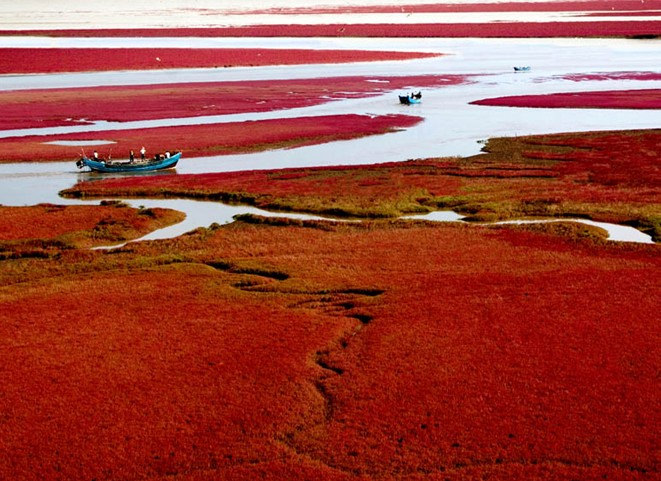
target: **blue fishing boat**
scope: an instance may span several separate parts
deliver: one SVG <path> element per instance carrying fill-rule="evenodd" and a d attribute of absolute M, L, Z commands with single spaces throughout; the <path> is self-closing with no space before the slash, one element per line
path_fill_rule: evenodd
<path fill-rule="evenodd" d="M 421 102 L 422 95 L 421 92 L 418 92 L 414 94 L 403 95 L 399 95 L 400 104 L 401 103 L 406 105 L 417 104 Z"/>
<path fill-rule="evenodd" d="M 168 156 L 159 155 L 158 158 L 142 160 L 137 160 L 107 161 L 100 159 L 90 159 L 84 156 L 76 162 L 77 168 L 89 167 L 92 171 L 106 173 L 137 172 L 144 172 L 174 168 L 181 157 L 182 153 L 178 152 L 168 157 Z"/>
<path fill-rule="evenodd" d="M 527 72 L 531 70 L 531 67 L 529 66 L 516 66 L 514 67 L 513 67 L 515 72 Z"/>

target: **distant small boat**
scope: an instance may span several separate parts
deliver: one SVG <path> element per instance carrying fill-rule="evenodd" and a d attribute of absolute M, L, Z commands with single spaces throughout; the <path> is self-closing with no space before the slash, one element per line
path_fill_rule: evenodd
<path fill-rule="evenodd" d="M 174 168 L 181 157 L 182 153 L 179 152 L 169 157 L 161 156 L 157 159 L 126 161 L 112 161 L 96 160 L 90 159 L 84 156 L 76 162 L 77 168 L 89 167 L 92 171 L 106 173 L 131 172 L 140 172 L 160 170 Z"/>
<path fill-rule="evenodd" d="M 422 96 L 421 92 L 418 92 L 414 94 L 404 95 L 399 95 L 400 104 L 401 103 L 407 105 L 413 104 L 417 104 L 421 102 L 421 98 Z"/>
<path fill-rule="evenodd" d="M 514 67 L 513 67 L 515 72 L 526 72 L 531 70 L 531 67 L 529 66 L 516 66 Z"/>

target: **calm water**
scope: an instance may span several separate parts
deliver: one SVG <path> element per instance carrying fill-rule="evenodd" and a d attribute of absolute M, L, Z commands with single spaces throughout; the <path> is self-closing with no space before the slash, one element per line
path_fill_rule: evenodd
<path fill-rule="evenodd" d="M 449 54 L 441 57 L 400 62 L 377 62 L 340 65 L 177 70 L 173 71 L 0 76 L 0 90 L 174 82 L 275 79 L 359 75 L 471 74 L 471 84 L 423 90 L 423 104 L 408 107 L 400 105 L 394 92 L 370 98 L 336 101 L 323 105 L 284 111 L 121 123 L 99 122 L 95 125 L 0 132 L 0 137 L 122 129 L 352 113 L 375 115 L 406 113 L 423 117 L 423 123 L 400 132 L 320 145 L 242 155 L 181 159 L 175 173 L 198 173 L 317 166 L 365 164 L 444 156 L 464 156 L 479 153 L 480 141 L 489 137 L 574 131 L 656 128 L 661 124 L 661 113 L 657 110 L 541 109 L 494 107 L 469 105 L 469 101 L 496 96 L 594 90 L 660 88 L 661 82 L 621 80 L 574 82 L 561 78 L 567 74 L 624 71 L 658 71 L 661 42 L 628 40 L 464 39 L 74 39 L 19 38 L 0 38 L 0 46 L 77 47 L 92 46 L 243 47 L 365 49 L 429 51 Z M 0 203 L 6 205 L 29 205 L 39 203 L 80 203 L 58 197 L 58 192 L 82 180 L 92 180 L 101 177 L 78 172 L 73 162 L 64 163 L 0 164 Z M 215 203 L 178 200 L 129 200 L 131 204 L 151 206 L 161 205 L 184 211 L 188 217 L 182 224 L 150 234 L 150 238 L 178 235 L 193 228 L 231 221 L 233 214 L 257 211 L 248 207 L 225 206 Z M 613 239 L 648 243 L 650 238 L 632 228 L 617 226 L 610 232 Z M 530 73 L 515 74 L 512 65 L 532 66 Z"/>

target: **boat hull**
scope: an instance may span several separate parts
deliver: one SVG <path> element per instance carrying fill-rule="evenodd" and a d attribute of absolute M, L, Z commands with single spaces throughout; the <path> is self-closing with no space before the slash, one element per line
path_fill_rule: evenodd
<path fill-rule="evenodd" d="M 84 166 L 88 167 L 95 172 L 108 173 L 131 172 L 143 172 L 161 170 L 174 168 L 181 157 L 181 153 L 180 152 L 167 158 L 157 161 L 126 163 L 109 163 L 94 160 L 84 157 L 81 160 Z"/>
<path fill-rule="evenodd" d="M 421 102 L 420 98 L 409 96 L 399 96 L 400 103 L 406 105 L 417 104 Z"/>

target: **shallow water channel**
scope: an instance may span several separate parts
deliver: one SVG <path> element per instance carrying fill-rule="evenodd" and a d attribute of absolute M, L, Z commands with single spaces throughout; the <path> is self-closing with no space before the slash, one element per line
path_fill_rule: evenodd
<path fill-rule="evenodd" d="M 661 81 L 610 80 L 576 82 L 565 79 L 565 75 L 630 71 L 655 71 L 661 42 L 655 40 L 523 39 L 241 39 L 57 39 L 0 37 L 0 46 L 49 47 L 175 47 L 179 46 L 216 48 L 235 47 L 306 48 L 405 50 L 445 53 L 442 57 L 393 62 L 218 69 L 0 76 L 0 90 L 106 85 L 146 84 L 173 82 L 280 79 L 364 75 L 469 74 L 472 80 L 467 84 L 424 90 L 423 103 L 409 107 L 398 104 L 396 92 L 367 98 L 336 101 L 321 105 L 283 111 L 121 123 L 99 122 L 95 125 L 9 131 L 0 131 L 0 137 L 121 129 L 323 115 L 348 114 L 386 115 L 404 113 L 423 117 L 424 121 L 414 127 L 389 134 L 285 150 L 181 160 L 175 172 L 160 175 L 319 166 L 368 164 L 431 157 L 472 155 L 480 151 L 480 141 L 489 137 L 577 131 L 658 128 L 661 124 L 659 110 L 541 109 L 497 107 L 469 105 L 470 101 L 497 96 L 579 91 L 660 88 Z M 86 201 L 59 198 L 58 192 L 80 181 L 101 178 L 97 175 L 78 172 L 73 162 L 0 164 L 0 205 L 31 205 L 41 203 L 78 204 Z M 245 213 L 305 218 L 319 217 L 268 212 L 248 206 L 229 206 L 218 203 L 187 200 L 124 199 L 129 205 L 151 207 L 161 206 L 183 211 L 187 218 L 182 223 L 153 232 L 142 239 L 173 237 L 201 226 L 231 222 L 234 215 Z M 611 240 L 652 243 L 649 237 L 630 227 L 576 220 L 608 229 Z M 460 216 L 453 213 L 431 213 L 426 220 L 460 221 Z M 519 74 L 513 72 L 512 65 L 531 65 L 531 72 Z"/>

